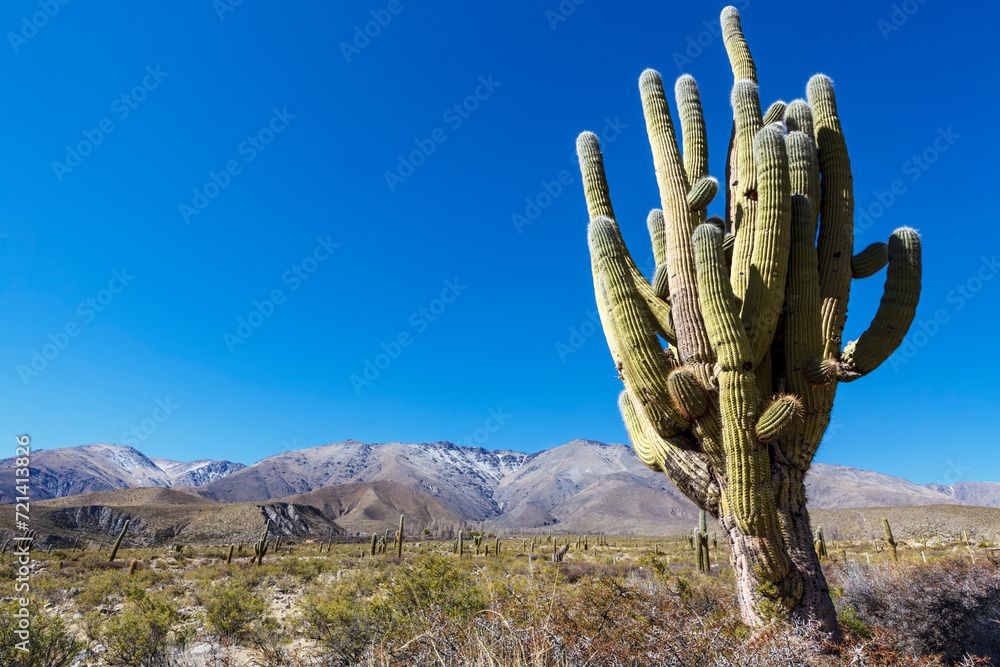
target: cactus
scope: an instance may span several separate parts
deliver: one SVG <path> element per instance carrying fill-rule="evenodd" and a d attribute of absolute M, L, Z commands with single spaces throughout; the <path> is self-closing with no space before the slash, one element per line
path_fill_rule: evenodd
<path fill-rule="evenodd" d="M 113 562 L 115 559 L 120 546 L 128 528 L 130 524 L 130 520 L 126 520 L 121 531 L 118 536 L 116 540 L 110 555 L 108 562 Z"/>
<path fill-rule="evenodd" d="M 499 536 L 495 536 L 495 555 L 499 557 L 500 551 L 500 540 Z"/>
<path fill-rule="evenodd" d="M 128 575 L 133 576 L 136 570 L 139 563 L 138 560 L 133 559 L 129 566 Z"/>
<path fill-rule="evenodd" d="M 726 7 L 721 16 L 723 39 L 735 78 L 731 99 L 734 121 L 725 177 L 726 220 L 706 219 L 709 199 L 707 141 L 699 90 L 693 78 L 685 74 L 675 84 L 682 154 L 660 75 L 651 69 L 642 73 L 639 84 L 662 207 L 647 219 L 657 271 L 652 284 L 643 276 L 625 246 L 613 211 L 597 136 L 586 131 L 576 141 L 588 211 L 593 283 L 601 322 L 624 389 L 618 403 L 635 451 L 646 466 L 664 473 L 701 508 L 718 518 L 730 545 L 743 621 L 760 626 L 777 604 L 797 619 L 818 618 L 821 628 L 839 637 L 835 610 L 812 542 L 803 480 L 828 425 L 838 384 L 861 378 L 879 367 L 898 347 L 913 320 L 920 290 L 920 241 L 914 229 L 902 227 L 891 234 L 886 244 L 854 255 L 852 180 L 850 162 L 830 79 L 818 74 L 807 83 L 807 98 L 784 105 L 783 123 L 775 123 L 781 104 L 768 111 L 768 125 L 761 112 L 756 69 L 735 8 Z M 870 326 L 857 340 L 841 346 L 851 281 L 878 271 L 887 264 L 884 296 Z"/>
<path fill-rule="evenodd" d="M 400 517 L 398 533 L 396 546 L 397 550 L 397 557 L 402 557 L 404 523 L 404 515 L 401 515 Z"/>
<path fill-rule="evenodd" d="M 464 555 L 464 551 L 463 532 L 459 531 L 458 543 L 457 548 L 459 557 L 462 557 Z"/>
<path fill-rule="evenodd" d="M 890 525 L 887 518 L 883 518 L 883 524 L 886 538 L 886 542 L 890 548 L 893 561 L 898 562 L 897 546 L 897 542 L 894 540 Z"/>
<path fill-rule="evenodd" d="M 828 556 L 824 534 L 821 526 L 818 526 L 815 534 L 814 545 L 817 555 L 822 558 Z"/>
<path fill-rule="evenodd" d="M 701 510 L 699 516 L 699 524 L 693 535 L 693 540 L 696 546 L 696 558 L 697 570 L 705 572 L 709 572 L 711 568 L 708 541 L 706 512 Z"/>
<path fill-rule="evenodd" d="M 226 560 L 227 565 L 231 564 L 234 553 L 234 545 L 230 543 Z"/>
<path fill-rule="evenodd" d="M 376 555 L 377 541 L 377 535 L 373 531 L 371 538 L 370 553 L 371 557 Z"/>

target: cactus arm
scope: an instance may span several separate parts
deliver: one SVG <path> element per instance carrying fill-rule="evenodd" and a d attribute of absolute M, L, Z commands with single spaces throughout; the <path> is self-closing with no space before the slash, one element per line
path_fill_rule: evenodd
<path fill-rule="evenodd" d="M 883 296 L 876 314 L 867 330 L 855 341 L 848 343 L 842 355 L 841 370 L 837 377 L 842 381 L 849 381 L 867 374 L 883 363 L 900 345 L 914 318 L 919 297 L 921 282 L 921 250 L 919 237 L 914 229 L 903 227 L 893 232 L 887 245 L 888 267 Z"/>
<path fill-rule="evenodd" d="M 814 135 L 814 128 L 811 108 L 806 100 L 802 99 L 797 99 L 789 103 L 785 111 L 784 121 L 788 132 L 801 132 L 812 138 Z"/>
<path fill-rule="evenodd" d="M 690 240 L 694 227 L 692 215 L 687 203 L 689 186 L 682 161 L 660 75 L 652 70 L 645 70 L 638 81 L 665 221 L 669 290 L 679 358 L 682 363 L 711 361 L 711 349 L 698 307 L 698 297 L 693 255 Z"/>
<path fill-rule="evenodd" d="M 751 259 L 741 314 L 751 348 L 751 362 L 754 367 L 760 364 L 773 340 L 778 317 L 783 306 L 788 260 L 789 233 L 791 224 L 790 207 L 790 182 L 788 158 L 781 131 L 774 126 L 767 126 L 759 131 L 754 141 L 753 150 L 759 191 L 756 218 L 751 229 L 746 231 L 753 234 Z M 736 242 L 738 247 L 742 235 L 738 233 Z"/>
<path fill-rule="evenodd" d="M 753 188 L 752 139 L 760 126 L 740 128 L 739 115 L 734 104 L 734 121 L 727 161 L 726 181 L 727 185 L 727 231 L 737 233 L 746 221 L 748 214 L 752 217 L 753 201 L 746 198 L 746 192 Z M 720 16 L 723 39 L 734 77 L 734 82 L 747 81 L 753 84 L 757 83 L 756 67 L 741 27 L 739 12 L 733 7 L 725 7 Z M 758 99 L 756 119 L 750 118 L 754 123 L 762 123 Z"/>
<path fill-rule="evenodd" d="M 705 210 L 714 198 L 718 191 L 718 182 L 714 177 L 706 176 L 698 180 L 692 187 L 687 196 L 687 203 L 692 212 L 699 217 L 703 217 Z"/>
<path fill-rule="evenodd" d="M 658 297 L 665 300 L 669 298 L 669 265 L 665 262 L 657 265 L 652 284 L 654 292 Z"/>
<path fill-rule="evenodd" d="M 771 104 L 763 116 L 762 124 L 766 126 L 772 123 L 779 123 L 783 121 L 787 106 L 784 101 L 778 100 Z"/>
<path fill-rule="evenodd" d="M 666 263 L 667 254 L 664 217 L 661 209 L 655 208 L 649 212 L 647 219 L 647 227 L 649 231 L 653 253 L 655 263 L 658 267 Z"/>
<path fill-rule="evenodd" d="M 887 244 L 882 242 L 877 242 L 870 245 L 863 250 L 852 257 L 851 261 L 852 277 L 855 279 L 863 279 L 872 276 L 886 266 L 889 260 L 888 253 Z"/>
<path fill-rule="evenodd" d="M 598 299 L 603 301 L 611 328 L 609 337 L 621 356 L 617 360 L 623 380 L 634 396 L 643 397 L 640 409 L 648 414 L 658 433 L 666 437 L 673 436 L 689 423 L 671 403 L 666 380 L 669 370 L 669 361 L 648 324 L 647 311 L 640 306 L 632 281 L 625 268 L 622 260 L 625 250 L 616 226 L 610 219 L 602 216 L 593 220 L 589 227 L 591 253 L 600 270 Z"/>
<path fill-rule="evenodd" d="M 739 12 L 735 7 L 727 6 L 721 13 L 721 24 L 724 43 L 733 71 L 736 80 L 745 79 L 756 82 L 757 78 L 756 68 L 742 30 Z"/>
<path fill-rule="evenodd" d="M 675 84 L 675 97 L 682 129 L 683 162 L 688 184 L 693 184 L 709 174 L 707 134 L 705 127 L 703 111 L 697 84 L 693 77 L 685 74 L 678 78 Z"/>
<path fill-rule="evenodd" d="M 821 316 L 823 329 L 825 358 L 833 359 L 840 350 L 852 278 L 850 263 L 853 252 L 853 219 L 854 211 L 853 184 L 850 161 L 837 110 L 832 81 L 824 75 L 814 75 L 807 84 L 807 94 L 813 114 L 815 139 L 821 176 L 820 220 L 817 247 L 819 262 L 821 296 L 823 303 Z"/>
<path fill-rule="evenodd" d="M 785 395 L 776 398 L 764 411 L 757 423 L 756 430 L 759 439 L 766 442 L 777 440 L 783 437 L 795 423 L 801 421 L 803 414 L 803 406 L 795 396 Z"/>
<path fill-rule="evenodd" d="M 654 470 L 663 471 L 678 489 L 702 508 L 716 515 L 720 500 L 718 487 L 706 457 L 694 451 L 695 446 L 686 440 L 693 439 L 690 434 L 685 432 L 668 439 L 660 438 L 645 418 L 637 412 L 628 391 L 623 391 L 619 398 L 619 405 L 625 425 L 637 455 L 644 464 Z"/>
<path fill-rule="evenodd" d="M 591 220 L 599 216 L 604 216 L 614 220 L 603 163 L 598 140 L 593 133 L 585 132 L 580 134 L 577 140 L 577 149 L 583 180 L 589 215 Z M 637 291 L 649 309 L 657 326 L 657 332 L 671 345 L 676 344 L 670 305 L 656 295 L 648 282 L 642 275 L 627 249 L 624 252 L 624 260 Z M 603 325 L 607 314 L 602 312 L 600 302 L 597 307 Z M 592 270 L 594 271 L 595 289 L 598 272 L 592 260 Z"/>
<path fill-rule="evenodd" d="M 667 387 L 673 403 L 685 418 L 693 420 L 705 414 L 709 408 L 707 393 L 698 381 L 694 373 L 685 367 L 680 367 L 671 372 L 667 379 Z"/>
<path fill-rule="evenodd" d="M 721 233 L 714 225 L 704 224 L 697 229 L 693 237 L 702 310 L 718 358 L 717 371 L 723 439 L 728 485 L 723 499 L 726 505 L 723 510 L 732 514 L 737 524 L 745 534 L 763 537 L 776 534 L 774 506 L 767 447 L 760 446 L 755 437 L 754 423 L 760 400 L 753 374 L 750 370 L 750 344 L 737 312 L 736 300 L 730 288 L 725 270 Z"/>
<path fill-rule="evenodd" d="M 732 90 L 731 97 L 734 114 L 735 142 L 735 161 L 733 165 L 735 173 L 730 178 L 734 211 L 731 231 L 736 235 L 731 274 L 733 292 L 739 297 L 745 293 L 749 278 L 754 236 L 753 230 L 757 207 L 756 181 L 753 148 L 753 139 L 762 126 L 762 120 L 756 83 L 748 80 L 737 80 Z"/>

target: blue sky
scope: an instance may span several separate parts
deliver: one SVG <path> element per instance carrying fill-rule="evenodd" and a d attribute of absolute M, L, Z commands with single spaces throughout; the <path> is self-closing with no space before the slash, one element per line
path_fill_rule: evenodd
<path fill-rule="evenodd" d="M 99 442 L 134 444 L 149 455 L 181 459 L 224 458 L 249 463 L 279 451 L 353 438 L 366 441 L 449 441 L 534 452 L 578 437 L 625 442 L 615 403 L 619 386 L 602 333 L 593 327 L 585 206 L 573 153 L 575 136 L 585 128 L 602 133 L 613 198 L 627 240 L 640 265 L 651 260 L 643 220 L 658 198 L 637 88 L 640 71 L 654 66 L 670 81 L 683 71 L 697 77 L 707 113 L 713 174 L 721 175 L 730 128 L 730 69 L 715 27 L 722 4 L 579 1 L 470 4 L 413 0 L 279 3 L 259 0 L 146 3 L 15 0 L 0 12 L 0 89 L 6 91 L 4 149 L 0 154 L 1 232 L 0 392 L 8 435 L 29 432 L 37 448 Z M 817 460 L 879 470 L 919 481 L 1000 480 L 997 385 L 981 357 L 999 327 L 998 224 L 976 204 L 995 190 L 997 135 L 989 131 L 997 104 L 994 4 L 910 0 L 902 4 L 851 1 L 830 7 L 747 0 L 739 3 L 766 101 L 801 97 L 808 77 L 819 70 L 833 77 L 853 164 L 859 219 L 858 249 L 905 224 L 919 228 L 924 238 L 924 290 L 916 321 L 924 323 L 907 354 L 839 392 L 832 430 Z M 882 275 L 854 285 L 847 336 L 856 337 L 875 314 Z"/>

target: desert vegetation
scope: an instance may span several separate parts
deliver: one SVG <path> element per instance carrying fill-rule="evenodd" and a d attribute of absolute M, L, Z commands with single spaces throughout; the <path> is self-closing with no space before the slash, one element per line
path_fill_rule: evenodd
<path fill-rule="evenodd" d="M 27 654 L 14 649 L 17 561 L 9 547 L 0 557 L 0 652 L 0 663 L 9 667 L 186 666 L 258 665 L 262 667 L 342 665 L 983 665 L 1000 654 L 996 623 L 1000 618 L 1000 573 L 987 555 L 992 542 L 963 542 L 961 536 L 897 539 L 895 559 L 886 534 L 871 540 L 838 540 L 824 534 L 822 565 L 830 583 L 843 640 L 836 646 L 815 641 L 815 627 L 791 619 L 785 609 L 774 607 L 763 627 L 750 627 L 741 618 L 728 546 L 703 523 L 674 538 L 552 534 L 494 535 L 486 531 L 465 531 L 452 540 L 397 540 L 394 532 L 376 535 L 374 552 L 369 537 L 348 541 L 263 537 L 235 544 L 132 546 L 126 541 L 110 561 L 113 542 L 80 541 L 76 548 L 52 549 L 35 544 L 30 557 L 32 651 Z"/>

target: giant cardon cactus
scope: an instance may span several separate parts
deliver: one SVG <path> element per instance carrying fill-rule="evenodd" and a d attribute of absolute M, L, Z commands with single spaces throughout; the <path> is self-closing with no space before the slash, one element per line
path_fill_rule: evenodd
<path fill-rule="evenodd" d="M 680 148 L 660 75 L 651 69 L 642 73 L 639 85 L 662 207 L 651 212 L 647 221 L 656 267 L 652 282 L 643 277 L 625 246 L 612 206 L 597 136 L 581 133 L 577 143 L 590 221 L 589 240 L 598 311 L 624 389 L 618 402 L 635 450 L 647 467 L 662 471 L 701 508 L 717 517 L 729 541 L 744 620 L 755 625 L 783 609 L 796 618 L 815 617 L 826 630 L 836 633 L 836 616 L 813 544 L 803 480 L 828 424 L 837 385 L 863 377 L 883 363 L 902 341 L 914 316 L 920 289 L 920 242 L 912 228 L 898 228 L 888 239 L 854 254 L 851 166 L 830 79 L 818 74 L 807 83 L 807 101 L 775 102 L 762 114 L 755 67 L 735 7 L 722 11 L 723 36 L 735 79 L 731 100 L 735 120 L 725 172 L 725 219 L 706 217 L 719 185 L 709 176 L 706 133 L 697 84 L 688 74 L 677 80 L 675 90 L 681 133 Z M 872 276 L 888 264 L 885 291 L 873 322 L 857 340 L 841 346 L 851 281 Z"/>

